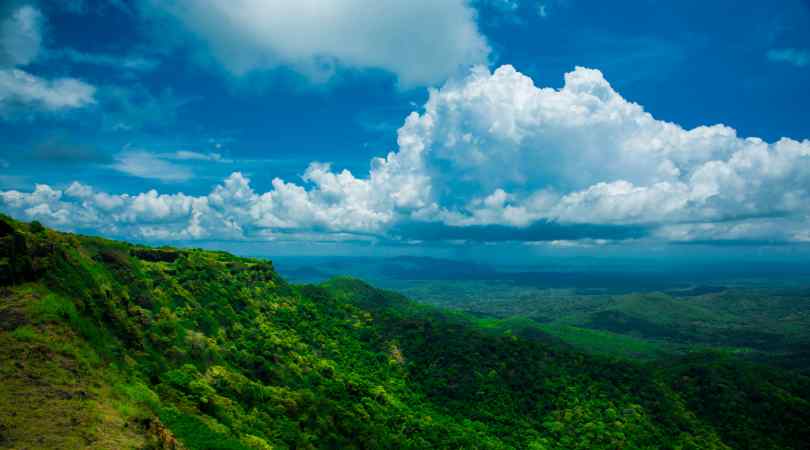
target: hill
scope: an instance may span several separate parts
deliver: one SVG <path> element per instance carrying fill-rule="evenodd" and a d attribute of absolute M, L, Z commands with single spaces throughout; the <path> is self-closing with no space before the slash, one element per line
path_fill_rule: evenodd
<path fill-rule="evenodd" d="M 377 289 L 353 278 L 334 278 L 320 285 L 290 285 L 277 274 L 271 262 L 194 249 L 153 248 L 58 232 L 0 216 L 0 438 L 0 448 L 177 448 L 200 449 L 334 448 L 415 448 L 650 449 L 803 448 L 810 439 L 810 379 L 796 373 L 740 361 L 719 353 L 691 354 L 681 359 L 644 364 L 584 354 L 541 334 L 529 338 L 490 331 L 465 315 L 413 303 L 401 295 Z"/>

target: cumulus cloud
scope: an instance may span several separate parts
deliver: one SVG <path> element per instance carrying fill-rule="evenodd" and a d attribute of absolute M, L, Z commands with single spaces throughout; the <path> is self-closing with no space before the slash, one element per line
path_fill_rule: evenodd
<path fill-rule="evenodd" d="M 94 103 L 95 88 L 80 80 L 72 78 L 60 78 L 49 80 L 32 74 L 20 68 L 34 62 L 41 52 L 43 17 L 39 10 L 30 5 L 24 4 L 18 6 L 0 8 L 0 89 L 0 116 L 8 116 L 17 109 L 21 107 L 28 110 L 56 111 L 66 109 L 80 108 Z"/>
<path fill-rule="evenodd" d="M 241 0 L 230 2 L 185 0 L 181 1 L 150 0 L 143 9 L 147 15 L 170 16 L 198 39 L 229 72 L 239 75 L 255 70 L 271 69 L 281 65 L 290 66 L 317 81 L 325 81 L 333 75 L 337 67 L 364 69 L 383 69 L 396 75 L 404 86 L 435 84 L 446 79 L 460 68 L 486 62 L 489 52 L 488 44 L 477 28 L 474 11 L 465 0 L 417 0 L 406 2 L 391 0 L 334 0 L 326 1 L 306 0 L 294 2 L 279 0 Z"/>
<path fill-rule="evenodd" d="M 780 49 L 772 49 L 768 51 L 767 56 L 768 59 L 775 62 L 782 62 L 791 64 L 800 67 L 804 67 L 810 65 L 810 51 L 802 49 L 790 48 L 784 48 Z"/>
<path fill-rule="evenodd" d="M 692 221 L 729 221 L 748 217 L 806 213 L 810 157 L 810 142 L 785 139 L 769 144 L 757 138 L 740 139 L 732 128 L 721 125 L 703 126 L 689 130 L 654 118 L 639 105 L 622 99 L 597 70 L 579 68 L 565 75 L 565 85 L 559 90 L 535 87 L 530 79 L 506 65 L 493 73 L 480 69 L 460 83 L 450 83 L 432 94 L 422 115 L 413 115 L 400 131 L 400 140 L 418 141 L 420 171 L 430 177 L 430 199 L 446 217 L 482 223 L 494 221 L 510 224 L 509 218 L 480 213 L 498 200 L 496 211 L 520 211 L 521 221 L 511 220 L 515 226 L 542 218 L 571 223 L 665 224 Z"/>
<path fill-rule="evenodd" d="M 810 142 L 785 138 L 769 143 L 757 138 L 740 138 L 734 129 L 724 125 L 701 126 L 691 129 L 656 119 L 640 105 L 626 100 L 611 87 L 600 71 L 579 67 L 566 74 L 562 89 L 536 87 L 531 79 L 507 65 L 492 72 L 480 66 L 463 78 L 450 80 L 440 89 L 432 89 L 423 110 L 409 114 L 397 135 L 398 150 L 372 160 L 368 174 L 362 177 L 316 162 L 309 165 L 299 184 L 274 178 L 269 192 L 255 192 L 246 176 L 236 172 L 205 196 L 161 195 L 153 191 L 135 196 L 105 194 L 75 188 L 68 199 L 52 187 L 38 186 L 34 192 L 3 191 L 0 206 L 16 215 L 52 217 L 52 224 L 66 218 L 88 226 L 116 226 L 140 236 L 158 238 L 226 238 L 274 239 L 282 236 L 359 236 L 406 240 L 555 241 L 611 242 L 632 239 L 654 239 L 679 242 L 804 242 L 810 239 Z M 155 173 L 153 161 L 142 160 L 144 169 Z M 105 217 L 105 222 L 93 225 L 92 217 Z M 112 208 L 113 214 L 100 214 L 103 208 Z M 136 208 L 134 198 L 143 198 Z"/>

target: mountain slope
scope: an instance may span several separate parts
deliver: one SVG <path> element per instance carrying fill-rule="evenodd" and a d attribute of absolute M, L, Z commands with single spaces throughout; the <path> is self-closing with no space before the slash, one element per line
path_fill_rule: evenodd
<path fill-rule="evenodd" d="M 270 262 L 199 250 L 158 249 L 56 232 L 2 217 L 0 225 L 0 369 L 4 380 L 0 394 L 0 448 L 212 448 L 253 449 L 282 448 L 799 448 L 808 441 L 810 384 L 806 378 L 774 375 L 771 369 L 752 368 L 709 356 L 664 367 L 641 365 L 584 355 L 543 340 L 497 335 L 481 329 L 463 316 L 423 306 L 350 278 L 338 278 L 318 286 L 291 286 L 278 276 Z M 791 414 L 791 420 L 775 421 L 773 410 Z M 737 392 L 733 410 L 726 408 L 731 388 Z M 769 376 L 739 376 L 756 370 Z"/>

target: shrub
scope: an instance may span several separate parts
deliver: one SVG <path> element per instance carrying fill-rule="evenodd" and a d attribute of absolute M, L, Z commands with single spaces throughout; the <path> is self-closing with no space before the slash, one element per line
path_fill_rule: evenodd
<path fill-rule="evenodd" d="M 45 229 L 45 228 L 40 222 L 35 220 L 30 223 L 30 231 L 36 234 L 44 233 Z"/>

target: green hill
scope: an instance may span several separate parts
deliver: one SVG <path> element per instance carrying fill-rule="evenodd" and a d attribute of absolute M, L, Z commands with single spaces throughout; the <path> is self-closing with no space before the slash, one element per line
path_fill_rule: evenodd
<path fill-rule="evenodd" d="M 553 339 L 495 333 L 463 315 L 416 304 L 406 298 L 349 278 L 335 278 L 321 285 L 292 286 L 280 278 L 269 261 L 240 258 L 222 252 L 152 248 L 58 232 L 0 216 L 0 448 L 176 448 L 203 449 L 334 448 L 726 449 L 804 448 L 810 440 L 810 380 L 796 373 L 740 362 L 720 354 L 695 354 L 667 363 L 638 364 L 579 353 Z"/>

